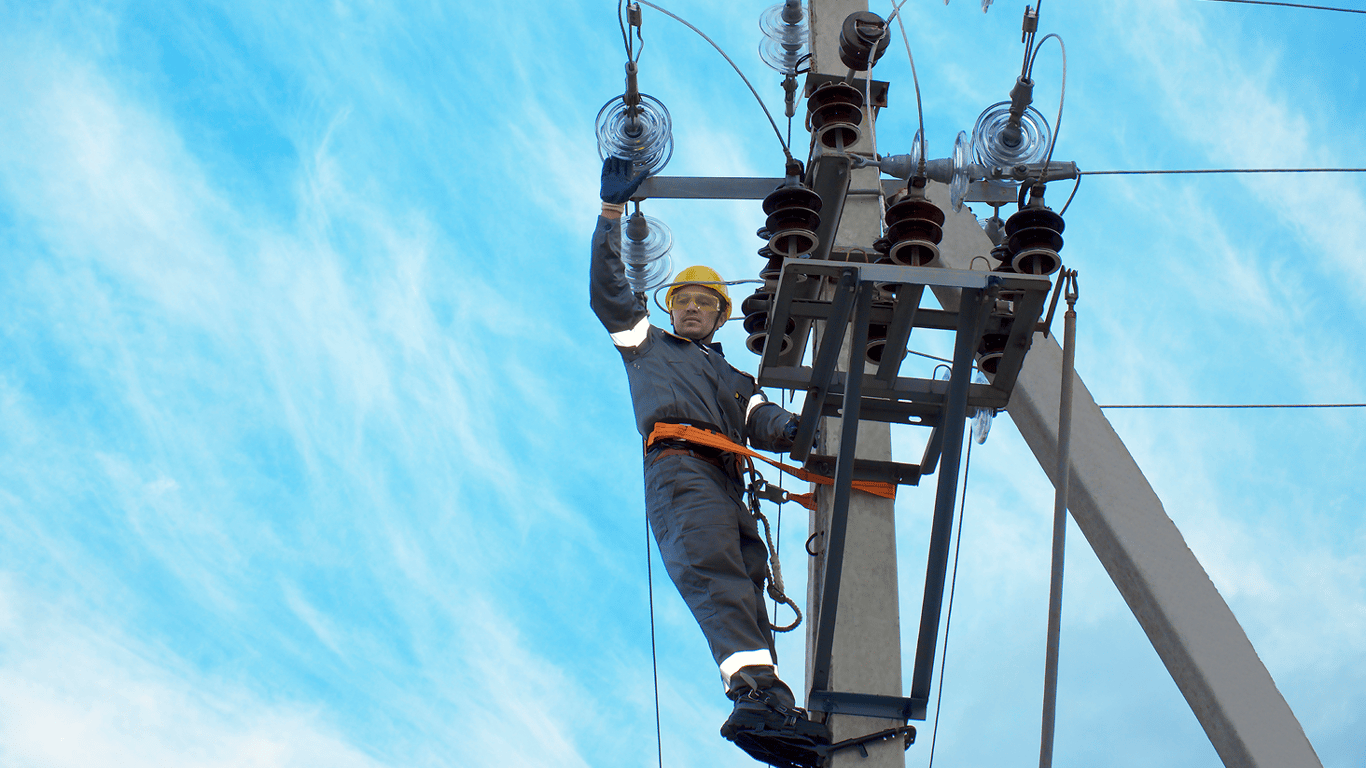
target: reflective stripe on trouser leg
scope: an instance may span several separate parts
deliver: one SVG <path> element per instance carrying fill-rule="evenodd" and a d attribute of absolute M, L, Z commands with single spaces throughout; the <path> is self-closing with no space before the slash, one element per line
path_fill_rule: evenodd
<path fill-rule="evenodd" d="M 645 497 L 648 517 L 668 573 L 702 629 L 718 666 L 737 653 L 765 651 L 764 663 L 774 663 L 773 639 L 764 601 L 763 583 L 767 568 L 767 552 L 753 516 L 743 504 L 739 483 L 708 462 L 687 455 L 674 455 L 647 464 L 645 472 Z"/>
<path fill-rule="evenodd" d="M 769 649 L 736 652 L 722 660 L 719 665 L 719 670 L 726 692 L 730 691 L 732 687 L 732 678 L 737 671 L 743 667 L 752 666 L 765 666 L 772 667 L 776 678 L 776 663 Z"/>

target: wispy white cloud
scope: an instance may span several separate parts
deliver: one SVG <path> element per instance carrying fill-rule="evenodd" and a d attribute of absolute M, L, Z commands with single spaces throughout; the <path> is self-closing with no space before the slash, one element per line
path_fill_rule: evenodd
<path fill-rule="evenodd" d="M 11 572 L 0 577 L 0 646 L 4 651 L 0 672 L 6 716 L 0 722 L 0 759 L 14 768 L 60 768 L 64 766 L 263 766 L 350 766 L 367 768 L 386 765 L 340 735 L 337 725 L 313 704 L 265 696 L 250 682 L 197 674 L 178 660 L 129 640 L 118 627 L 73 623 L 60 607 L 37 607 L 31 594 Z"/>

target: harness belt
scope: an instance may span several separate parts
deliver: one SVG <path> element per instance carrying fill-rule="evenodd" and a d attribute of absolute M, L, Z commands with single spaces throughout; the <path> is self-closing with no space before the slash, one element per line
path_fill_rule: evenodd
<path fill-rule="evenodd" d="M 695 445 L 759 459 L 801 480 L 824 485 L 833 485 L 834 479 L 799 467 L 791 466 L 766 457 L 748 448 L 734 442 L 719 433 L 685 424 L 658 422 L 646 441 L 646 452 L 660 440 L 681 441 Z M 896 485 L 884 482 L 855 480 L 851 485 L 855 489 L 889 499 L 896 499 Z M 815 493 L 795 494 L 784 491 L 784 500 L 795 501 L 812 511 L 816 510 Z"/>
<path fill-rule="evenodd" d="M 679 455 L 688 455 L 713 465 L 732 477 L 739 477 L 741 469 L 740 465 L 741 461 L 740 457 L 725 453 L 714 454 L 697 450 L 687 447 L 663 447 L 653 450 L 653 459 L 652 463 L 666 456 Z M 727 462 L 727 458 L 732 460 Z"/>

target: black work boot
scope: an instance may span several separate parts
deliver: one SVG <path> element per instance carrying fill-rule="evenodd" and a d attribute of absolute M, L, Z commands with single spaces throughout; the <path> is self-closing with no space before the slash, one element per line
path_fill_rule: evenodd
<path fill-rule="evenodd" d="M 752 666 L 742 668 L 732 678 L 732 687 L 728 694 L 735 702 L 735 706 L 720 733 L 757 760 L 782 768 L 817 768 L 831 740 L 829 728 L 823 724 L 811 721 L 805 711 L 797 707 L 791 689 L 777 677 L 772 666 Z"/>

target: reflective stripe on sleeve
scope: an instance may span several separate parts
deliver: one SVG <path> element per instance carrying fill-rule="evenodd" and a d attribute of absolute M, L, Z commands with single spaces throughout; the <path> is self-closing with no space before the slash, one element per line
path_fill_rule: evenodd
<path fill-rule="evenodd" d="M 650 325 L 648 316 L 643 318 L 631 329 L 610 334 L 612 342 L 618 347 L 628 348 L 640 346 L 647 338 Z"/>
<path fill-rule="evenodd" d="M 725 658 L 719 665 L 720 673 L 727 693 L 731 688 L 731 677 L 742 667 L 754 665 L 760 665 L 774 667 L 776 675 L 776 665 L 769 649 L 761 649 L 736 652 Z"/>
<path fill-rule="evenodd" d="M 745 422 L 748 423 L 749 418 L 756 409 L 762 405 L 768 402 L 766 398 L 763 394 L 755 394 L 750 400 L 748 404 L 745 416 Z"/>

